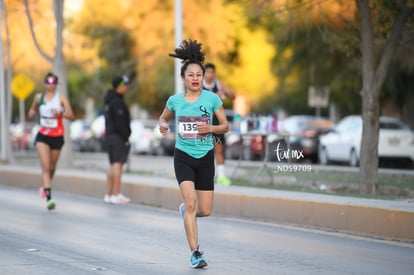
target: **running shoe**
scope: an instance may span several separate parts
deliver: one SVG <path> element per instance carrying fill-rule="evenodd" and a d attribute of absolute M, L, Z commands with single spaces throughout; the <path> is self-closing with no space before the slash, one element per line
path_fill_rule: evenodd
<path fill-rule="evenodd" d="M 40 199 L 41 198 L 43 199 L 47 197 L 46 193 L 44 189 L 44 187 L 40 187 L 39 192 Z"/>
<path fill-rule="evenodd" d="M 49 199 L 51 200 L 47 201 L 47 208 L 48 210 L 52 210 L 55 209 L 56 205 L 55 201 L 53 200 L 55 199 Z"/>
<path fill-rule="evenodd" d="M 111 203 L 110 200 L 111 196 L 106 194 L 105 193 L 104 199 L 104 203 L 108 204 Z"/>
<path fill-rule="evenodd" d="M 197 250 L 192 252 L 190 259 L 191 265 L 194 268 L 202 268 L 206 266 L 207 266 L 207 262 L 203 255 L 203 252 L 199 251 L 199 248 L 197 248 Z"/>
<path fill-rule="evenodd" d="M 181 203 L 179 207 L 179 212 L 182 218 L 184 218 L 185 211 L 185 207 L 184 203 Z"/>
<path fill-rule="evenodd" d="M 226 176 L 221 176 L 223 177 L 219 177 L 217 180 L 217 182 L 226 186 L 232 185 L 231 184 L 230 178 L 229 180 Z"/>
<path fill-rule="evenodd" d="M 130 199 L 126 197 L 122 194 L 121 193 L 117 195 L 112 195 L 110 198 L 110 203 L 115 204 L 126 204 L 130 202 Z"/>

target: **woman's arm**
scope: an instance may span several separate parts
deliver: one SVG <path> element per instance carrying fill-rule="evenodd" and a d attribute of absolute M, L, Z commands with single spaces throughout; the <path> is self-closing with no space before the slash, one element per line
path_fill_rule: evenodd
<path fill-rule="evenodd" d="M 229 131 L 229 127 L 227 119 L 223 106 L 221 106 L 216 110 L 215 114 L 219 122 L 219 125 L 211 125 L 212 129 L 212 131 L 210 132 L 217 134 L 223 134 Z"/>
<path fill-rule="evenodd" d="M 61 95 L 60 98 L 61 103 L 64 109 L 60 114 L 62 117 L 70 120 L 74 120 L 74 115 L 70 104 L 67 98 L 66 97 Z"/>
<path fill-rule="evenodd" d="M 172 116 L 172 112 L 166 107 L 165 107 L 162 113 L 159 118 L 159 129 L 160 133 L 164 136 L 169 132 L 169 127 L 168 122 L 171 116 Z"/>
<path fill-rule="evenodd" d="M 223 134 L 227 132 L 228 132 L 229 128 L 228 123 L 223 106 L 221 106 L 215 111 L 215 115 L 216 115 L 219 122 L 219 125 L 214 125 L 206 124 L 202 123 L 198 124 L 198 132 L 202 134 L 206 133 Z"/>
<path fill-rule="evenodd" d="M 37 94 L 36 94 L 34 98 L 31 106 L 28 112 L 28 118 L 32 118 L 36 114 L 38 110 L 38 106 L 41 94 L 39 93 Z"/>
<path fill-rule="evenodd" d="M 225 96 L 232 100 L 236 99 L 235 98 L 235 94 L 233 90 L 231 88 L 221 81 L 220 80 L 220 85 L 221 91 Z"/>

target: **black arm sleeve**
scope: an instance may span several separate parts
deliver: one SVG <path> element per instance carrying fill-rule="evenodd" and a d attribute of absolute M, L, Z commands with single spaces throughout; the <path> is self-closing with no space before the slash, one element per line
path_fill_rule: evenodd
<path fill-rule="evenodd" d="M 122 100 L 116 100 L 113 102 L 112 109 L 113 107 L 114 124 L 116 131 L 122 138 L 125 142 L 128 141 L 129 137 L 131 133 L 130 124 L 130 116 L 127 107 Z"/>

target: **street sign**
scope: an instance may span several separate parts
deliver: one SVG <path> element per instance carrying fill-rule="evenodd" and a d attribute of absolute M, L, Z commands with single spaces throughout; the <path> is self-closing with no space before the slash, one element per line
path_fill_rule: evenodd
<path fill-rule="evenodd" d="M 35 83 L 30 78 L 23 74 L 17 74 L 17 75 L 13 77 L 11 86 L 13 95 L 20 100 L 24 100 L 31 94 L 35 87 Z"/>
<path fill-rule="evenodd" d="M 310 86 L 308 90 L 308 105 L 311 107 L 316 107 L 318 108 L 323 107 L 327 107 L 329 102 L 329 91 L 327 87 L 317 88 Z"/>

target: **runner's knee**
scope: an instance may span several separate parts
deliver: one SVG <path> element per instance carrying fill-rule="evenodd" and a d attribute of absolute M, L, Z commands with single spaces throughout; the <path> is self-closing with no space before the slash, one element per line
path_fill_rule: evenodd
<path fill-rule="evenodd" d="M 206 217 L 211 215 L 212 211 L 212 209 L 210 208 L 199 208 L 197 213 L 197 217 Z"/>

